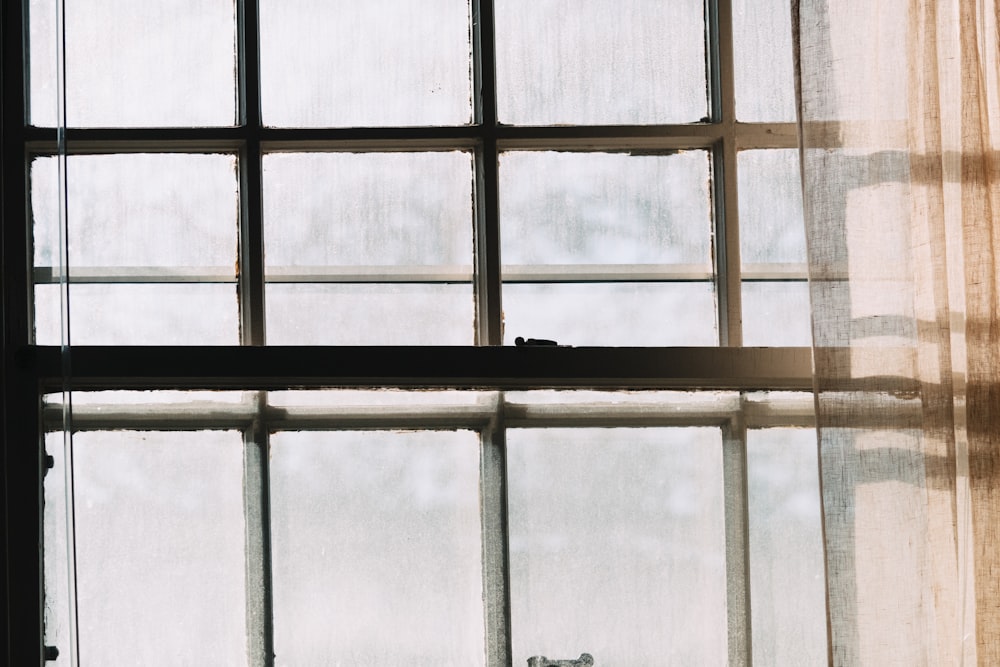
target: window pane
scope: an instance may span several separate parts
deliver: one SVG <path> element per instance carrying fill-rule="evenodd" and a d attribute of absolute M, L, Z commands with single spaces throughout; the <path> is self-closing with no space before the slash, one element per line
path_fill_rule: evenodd
<path fill-rule="evenodd" d="M 504 341 L 510 345 L 516 337 L 553 339 L 562 344 L 578 346 L 623 346 L 718 345 L 714 288 L 711 283 L 693 282 L 689 283 L 594 283 L 572 284 L 504 284 Z"/>
<path fill-rule="evenodd" d="M 277 665 L 333 664 L 356 665 L 481 665 L 484 661 L 483 599 L 479 505 L 479 449 L 477 436 L 470 432 L 362 432 L 277 433 L 271 440 L 271 478 L 275 653 Z"/>
<path fill-rule="evenodd" d="M 264 159 L 264 227 L 266 248 L 268 341 L 273 344 L 471 344 L 473 340 L 474 308 L 472 289 L 472 158 L 464 152 L 436 152 L 428 153 L 343 153 L 269 154 Z"/>
<path fill-rule="evenodd" d="M 497 96 L 499 121 L 511 124 L 617 124 L 682 123 L 699 121 L 707 112 L 707 100 L 704 2 L 700 0 L 636 0 L 628 3 L 617 0 L 591 0 L 585 3 L 568 0 L 496 0 Z"/>
<path fill-rule="evenodd" d="M 235 285 L 217 284 L 70 284 L 70 314 L 71 342 L 75 345 L 235 345 L 239 343 L 239 330 L 237 292 Z M 35 329 L 36 343 L 42 345 L 60 345 L 59 285 L 35 285 Z"/>
<path fill-rule="evenodd" d="M 808 282 L 750 282 L 744 281 L 742 285 L 743 325 L 743 343 L 747 346 L 811 346 L 812 340 Z"/>
<path fill-rule="evenodd" d="M 813 429 L 767 429 L 748 431 L 747 440 L 751 596 L 753 664 L 786 665 L 818 665 L 827 663 L 825 604 L 825 583 L 816 434 Z"/>
<path fill-rule="evenodd" d="M 193 664 L 246 665 L 244 528 L 242 443 L 238 432 L 87 432 L 74 435 L 74 470 L 80 655 L 85 664 Z M 59 582 L 66 579 L 65 527 L 54 520 L 61 516 L 63 466 L 61 432 L 47 436 L 47 450 L 57 461 L 46 482 L 46 552 L 46 574 L 56 586 L 47 585 L 47 618 L 53 618 L 46 637 L 62 637 L 61 650 L 68 640 L 65 589 Z"/>
<path fill-rule="evenodd" d="M 811 344 L 810 309 L 807 276 L 805 237 L 802 207 L 798 151 L 794 149 L 741 151 L 738 156 L 741 256 L 743 275 L 743 343 L 749 346 L 775 346 L 780 345 L 807 346 Z"/>
<path fill-rule="evenodd" d="M 794 122 L 796 118 L 794 87 L 790 0 L 732 0 L 736 109 L 738 120 L 756 122 Z"/>
<path fill-rule="evenodd" d="M 235 283 L 239 220 L 235 156 L 226 155 L 174 154 L 71 155 L 67 161 L 71 339 L 74 344 L 238 344 L 239 326 Z M 41 344 L 59 344 L 58 266 L 59 262 L 58 175 L 54 156 L 34 159 L 31 170 L 31 197 L 36 275 L 35 306 L 36 341 Z"/>
<path fill-rule="evenodd" d="M 70 621 L 66 510 L 66 492 L 63 450 L 63 432 L 45 434 L 45 451 L 55 460 L 55 466 L 45 474 L 43 485 L 43 546 L 44 606 L 44 636 L 46 646 L 68 647 L 70 639 Z"/>
<path fill-rule="evenodd" d="M 235 118 L 236 87 L 235 38 L 235 8 L 232 0 L 91 0 L 84 2 L 66 2 L 67 121 L 70 126 L 100 127 L 119 126 L 194 126 L 233 125 Z M 36 125 L 54 126 L 57 119 L 55 1 L 30 0 L 30 74 L 31 122 Z"/>
<path fill-rule="evenodd" d="M 211 268 L 235 278 L 239 222 L 236 157 L 228 154 L 127 154 L 69 156 L 67 165 L 70 267 L 134 267 Z M 59 187 L 56 157 L 39 157 L 31 162 L 31 198 L 34 232 L 35 266 L 58 266 L 58 215 Z"/>
<path fill-rule="evenodd" d="M 777 150 L 755 150 L 741 151 L 738 155 L 738 184 L 740 215 L 741 259 L 745 270 L 750 264 L 771 263 L 799 263 L 803 271 L 806 260 L 806 251 L 798 149 L 781 149 Z"/>
<path fill-rule="evenodd" d="M 668 155 L 634 156 L 623 154 L 564 152 L 510 152 L 500 155 L 500 202 L 506 339 L 511 342 L 516 336 L 550 338 L 572 345 L 717 345 L 714 294 L 712 283 L 710 171 L 708 157 L 703 150 Z M 630 272 L 646 282 L 602 282 L 615 274 L 615 280 L 628 280 Z"/>
<path fill-rule="evenodd" d="M 387 0 L 260 0 L 262 114 L 267 125 L 297 127 L 467 124 L 471 119 L 471 50 L 468 0 L 423 0 L 418 3 Z"/>
<path fill-rule="evenodd" d="M 504 264 L 652 264 L 683 263 L 711 267 L 711 207 L 709 159 L 706 151 L 688 151 L 669 155 L 633 156 L 626 154 L 566 152 L 504 152 L 500 158 L 500 209 Z"/>
<path fill-rule="evenodd" d="M 267 335 L 269 344 L 280 345 L 468 345 L 473 343 L 474 307 L 472 285 L 422 284 L 294 284 L 272 284 L 268 287 L 267 306 Z"/>
<path fill-rule="evenodd" d="M 615 428 L 611 429 L 511 429 L 507 437 L 509 498 L 513 664 L 524 665 L 528 657 L 574 658 L 587 651 L 599 665 L 724 664 L 727 656 L 726 590 L 722 448 L 720 431 L 709 428 Z"/>
<path fill-rule="evenodd" d="M 392 389 L 358 390 L 342 389 L 328 390 L 306 390 L 274 391 L 268 392 L 268 403 L 273 406 L 293 407 L 298 406 L 324 407 L 333 410 L 347 406 L 354 407 L 381 407 L 386 408 L 436 406 L 445 408 L 472 405 L 485 401 L 488 395 L 482 392 L 461 390 L 429 390 L 411 391 Z"/>
<path fill-rule="evenodd" d="M 472 155 L 458 151 L 423 153 L 281 153 L 264 156 L 264 225 L 268 271 L 290 266 L 396 266 L 467 265 L 471 279 L 472 251 Z"/>

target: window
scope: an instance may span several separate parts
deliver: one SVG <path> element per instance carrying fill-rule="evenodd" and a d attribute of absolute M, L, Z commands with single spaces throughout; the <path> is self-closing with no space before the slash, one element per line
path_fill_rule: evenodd
<path fill-rule="evenodd" d="M 809 343 L 787 2 L 540 2 L 439 0 L 427 3 L 191 0 L 183 10 L 165 2 L 66 3 L 62 43 L 60 3 L 32 0 L 6 17 L 5 100 L 24 100 L 25 116 L 4 109 L 6 442 L 39 442 L 10 461 L 35 472 L 8 490 L 45 500 L 9 530 L 16 544 L 45 543 L 44 563 L 25 546 L 10 558 L 30 575 L 10 591 L 38 611 L 11 650 L 35 663 L 44 643 L 83 664 L 105 664 L 114 651 L 151 665 L 165 657 L 218 664 L 300 664 L 338 658 L 348 664 L 522 664 L 533 655 L 568 658 L 587 652 L 604 662 L 764 662 L 825 652 L 821 608 L 802 614 L 785 598 L 821 595 L 815 455 L 808 444 L 811 410 Z M 771 570 L 777 554 L 807 553 L 786 581 Z M 513 346 L 516 337 L 556 340 L 565 346 Z M 28 30 L 27 62 L 19 54 L 22 19 Z"/>

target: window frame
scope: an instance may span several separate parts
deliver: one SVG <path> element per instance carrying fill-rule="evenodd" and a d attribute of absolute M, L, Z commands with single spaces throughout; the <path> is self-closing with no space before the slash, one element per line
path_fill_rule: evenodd
<path fill-rule="evenodd" d="M 256 0 L 236 0 L 238 124 L 229 128 L 68 128 L 64 135 L 70 153 L 223 151 L 237 154 L 240 192 L 240 273 L 238 281 L 242 345 L 229 347 L 73 346 L 70 351 L 31 344 L 32 288 L 35 276 L 30 251 L 28 172 L 32 155 L 57 152 L 57 130 L 27 125 L 27 0 L 3 3 L 2 199 L 3 211 L 3 395 L 5 571 L 5 652 L 11 664 L 43 664 L 42 483 L 46 471 L 41 396 L 50 391 L 114 389 L 281 389 L 315 387 L 480 388 L 494 390 L 538 388 L 812 390 L 810 348 L 741 348 L 741 275 L 736 173 L 739 150 L 798 147 L 796 123 L 742 123 L 735 118 L 731 0 L 705 0 L 710 113 L 706 122 L 680 125 L 591 126 L 505 126 L 497 122 L 492 0 L 472 0 L 473 123 L 468 126 L 292 129 L 263 127 L 260 111 L 258 17 Z M 499 154 L 505 150 L 606 151 L 708 150 L 713 168 L 715 274 L 720 346 L 697 348 L 502 347 L 500 239 L 497 191 Z M 265 152 L 295 149 L 344 151 L 467 150 L 475 155 L 475 242 L 478 248 L 473 279 L 477 302 L 476 345 L 456 347 L 265 347 L 261 160 Z M 504 534 L 504 451 L 502 429 L 483 430 L 484 500 L 484 530 Z M 503 604 L 505 589 L 488 590 L 488 665 L 509 664 L 509 646 Z M 742 521 L 727 522 L 727 531 L 746 532 L 745 450 L 726 466 L 744 500 L 733 508 Z M 749 655 L 748 603 L 742 619 L 729 616 L 730 659 Z M 484 562 L 497 586 L 505 587 L 505 556 L 499 548 Z M 745 443 L 745 422 L 729 419 L 724 442 Z M 263 435 L 251 430 L 244 440 L 249 444 Z"/>

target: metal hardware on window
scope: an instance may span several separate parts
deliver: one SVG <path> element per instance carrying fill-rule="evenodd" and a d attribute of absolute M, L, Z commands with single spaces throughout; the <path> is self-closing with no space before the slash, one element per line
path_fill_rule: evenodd
<path fill-rule="evenodd" d="M 53 646 L 44 646 L 43 653 L 44 660 L 47 662 L 56 661 L 59 656 L 59 651 L 57 647 Z"/>
<path fill-rule="evenodd" d="M 519 336 L 515 338 L 515 346 L 521 347 L 522 346 L 558 346 L 557 342 L 553 340 L 528 338 L 528 339 Z"/>
<path fill-rule="evenodd" d="M 594 659 L 589 653 L 582 653 L 579 659 L 573 660 L 556 660 L 550 659 L 544 656 L 535 656 L 528 659 L 528 667 L 592 667 L 594 664 Z"/>

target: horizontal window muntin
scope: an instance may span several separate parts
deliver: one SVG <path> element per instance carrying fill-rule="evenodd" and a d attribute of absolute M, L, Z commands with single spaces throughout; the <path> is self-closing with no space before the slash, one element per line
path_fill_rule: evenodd
<path fill-rule="evenodd" d="M 198 127 L 184 128 L 66 128 L 65 133 L 67 154 L 120 152 L 233 151 L 252 139 L 264 152 L 309 151 L 459 150 L 474 148 L 482 141 L 495 142 L 499 150 L 595 150 L 635 152 L 706 148 L 729 137 L 740 150 L 798 148 L 798 126 L 794 123 L 705 122 L 692 124 L 641 126 L 492 126 L 482 125 L 420 128 L 406 127 L 372 128 L 271 128 L 252 126 L 229 128 Z M 25 148 L 32 153 L 56 153 L 56 129 L 29 126 L 24 131 Z"/>
<path fill-rule="evenodd" d="M 783 428 L 812 428 L 815 423 L 814 396 L 804 391 L 698 392 L 558 390 L 498 391 L 433 390 L 429 391 L 329 389 L 270 392 L 272 403 L 265 403 L 268 392 L 113 391 L 73 392 L 72 427 L 73 432 L 114 429 L 137 430 L 221 430 L 263 428 L 270 431 L 299 430 L 490 429 L 501 416 L 505 428 L 728 426 L 752 429 Z M 49 393 L 44 399 L 42 413 L 45 431 L 53 432 L 64 429 L 62 395 Z M 893 427 L 912 427 L 919 422 L 919 406 L 910 399 L 886 396 L 895 405 Z M 849 424 L 851 428 L 874 427 L 880 423 L 874 413 L 860 415 Z"/>
<path fill-rule="evenodd" d="M 246 392 L 235 402 L 233 392 L 220 393 L 215 401 L 212 392 L 199 392 L 189 401 L 183 392 L 167 392 L 167 398 L 157 400 L 159 392 L 73 392 L 72 429 L 78 431 L 117 429 L 135 430 L 242 429 L 261 427 L 269 431 L 302 430 L 482 429 L 490 427 L 501 414 L 504 426 L 540 428 L 641 426 L 719 426 L 739 420 L 746 428 L 806 427 L 813 426 L 813 397 L 807 393 L 666 392 L 532 391 L 436 391 L 422 392 L 362 390 L 310 390 L 280 392 L 278 404 L 266 404 L 266 392 Z M 46 431 L 62 430 L 63 410 L 61 394 L 49 394 L 42 405 Z"/>
<path fill-rule="evenodd" d="M 693 264 L 548 264 L 544 265 L 504 265 L 504 283 L 561 282 L 694 282 L 712 280 L 714 275 L 710 266 Z M 472 281 L 472 266 L 379 266 L 324 266 L 268 267 L 267 282 L 306 282 L 357 283 L 379 282 L 454 283 Z M 186 283 L 191 282 L 236 283 L 238 278 L 222 267 L 167 267 L 115 266 L 111 267 L 72 267 L 68 274 L 73 283 L 164 282 Z M 741 274 L 743 280 L 751 282 L 805 281 L 809 277 L 805 265 L 799 263 L 746 264 Z M 62 273 L 58 267 L 37 266 L 32 270 L 35 284 L 52 284 L 61 282 Z"/>

